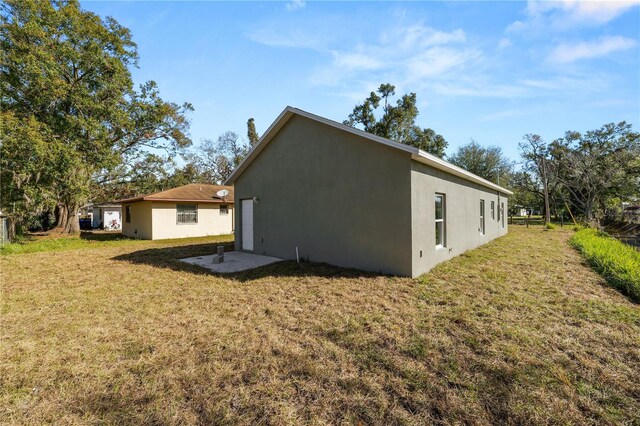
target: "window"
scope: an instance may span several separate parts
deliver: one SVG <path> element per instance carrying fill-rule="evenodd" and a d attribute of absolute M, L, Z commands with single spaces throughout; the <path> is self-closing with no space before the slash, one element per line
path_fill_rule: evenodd
<path fill-rule="evenodd" d="M 502 228 L 506 227 L 505 226 L 504 211 L 504 203 L 501 203 L 500 211 L 501 223 Z"/>
<path fill-rule="evenodd" d="M 445 247 L 445 196 L 442 194 L 435 194 L 435 241 L 436 247 Z"/>
<path fill-rule="evenodd" d="M 222 215 L 228 215 L 228 205 L 220 205 L 219 214 Z"/>
<path fill-rule="evenodd" d="M 197 205 L 193 204 L 177 204 L 177 224 L 197 224 L 198 220 L 198 214 Z"/>
<path fill-rule="evenodd" d="M 128 204 L 125 208 L 125 219 L 127 223 L 130 223 L 131 221 L 131 206 L 129 205 Z"/>
<path fill-rule="evenodd" d="M 492 200 L 490 205 L 491 211 L 491 219 L 494 220 L 495 220 L 495 202 L 493 201 Z"/>
<path fill-rule="evenodd" d="M 481 234 L 485 234 L 485 202 L 484 200 L 480 200 L 480 232 Z"/>

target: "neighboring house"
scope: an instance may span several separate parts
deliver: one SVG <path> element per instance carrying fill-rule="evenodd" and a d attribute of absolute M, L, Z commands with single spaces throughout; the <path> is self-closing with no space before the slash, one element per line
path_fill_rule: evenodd
<path fill-rule="evenodd" d="M 288 259 L 301 259 L 378 272 L 414 277 L 426 272 L 437 264 L 506 234 L 507 198 L 511 192 L 419 149 L 392 141 L 288 106 L 280 115 L 226 182 L 234 184 L 236 204 L 240 205 L 236 226 L 236 249 Z"/>
<path fill-rule="evenodd" d="M 9 235 L 9 228 L 8 219 L 5 214 L 1 211 L 0 212 L 0 245 L 3 245 L 10 242 Z"/>
<path fill-rule="evenodd" d="M 160 239 L 179 238 L 229 234 L 233 232 L 234 220 L 234 202 L 233 187 L 205 184 L 190 184 L 153 194 L 120 200 L 124 217 L 122 228 L 122 233 L 127 236 L 143 239 Z M 217 194 L 224 189 L 229 194 L 223 197 Z"/>
<path fill-rule="evenodd" d="M 121 206 L 118 204 L 92 204 L 91 226 L 95 229 L 98 228 L 113 231 L 120 230 L 122 225 L 121 214 Z"/>
<path fill-rule="evenodd" d="M 640 205 L 632 205 L 629 203 L 622 203 L 628 205 L 623 207 L 623 219 L 629 222 L 636 223 L 640 223 Z"/>

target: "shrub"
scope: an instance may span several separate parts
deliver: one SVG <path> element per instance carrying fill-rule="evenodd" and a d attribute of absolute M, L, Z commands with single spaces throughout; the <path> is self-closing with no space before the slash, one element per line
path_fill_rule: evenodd
<path fill-rule="evenodd" d="M 550 222 L 548 222 L 545 224 L 545 228 L 548 230 L 551 230 L 556 229 L 556 225 Z"/>
<path fill-rule="evenodd" d="M 630 246 L 594 229 L 582 229 L 575 233 L 570 240 L 571 244 L 580 251 L 596 271 L 601 274 L 610 285 L 628 296 L 636 302 L 640 302 L 640 252 Z"/>

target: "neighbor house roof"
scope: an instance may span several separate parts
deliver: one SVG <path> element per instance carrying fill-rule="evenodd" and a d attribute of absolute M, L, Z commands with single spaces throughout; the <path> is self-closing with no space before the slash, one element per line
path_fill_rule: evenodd
<path fill-rule="evenodd" d="M 233 186 L 228 186 L 205 184 L 189 184 L 183 186 L 156 193 L 119 200 L 118 203 L 128 203 L 142 201 L 158 201 L 181 202 L 214 203 L 225 204 L 233 204 L 234 197 Z M 228 195 L 223 198 L 217 195 L 217 191 L 225 190 L 229 191 Z"/>
<path fill-rule="evenodd" d="M 91 204 L 86 206 L 88 208 L 119 208 L 121 207 L 120 204 L 112 203 L 99 203 L 95 204 Z"/>
<path fill-rule="evenodd" d="M 508 195 L 512 195 L 512 192 L 502 187 L 450 163 L 436 156 L 414 147 L 387 139 L 328 119 L 293 107 L 287 106 L 256 144 L 227 180 L 226 183 L 231 184 L 235 181 L 288 121 L 293 115 L 298 115 L 313 120 L 378 143 L 409 153 L 412 159 L 448 173 Z"/>

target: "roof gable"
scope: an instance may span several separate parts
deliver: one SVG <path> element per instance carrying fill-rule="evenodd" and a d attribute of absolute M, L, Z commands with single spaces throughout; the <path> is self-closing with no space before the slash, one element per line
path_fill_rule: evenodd
<path fill-rule="evenodd" d="M 297 115 L 316 121 L 374 142 L 379 143 L 403 151 L 410 155 L 412 159 L 448 173 L 508 195 L 512 195 L 512 192 L 487 180 L 469 172 L 442 159 L 417 148 L 390 140 L 310 113 L 293 107 L 287 106 L 271 125 L 245 158 L 232 173 L 225 183 L 230 185 L 239 177 L 289 120 L 292 116 Z"/>

